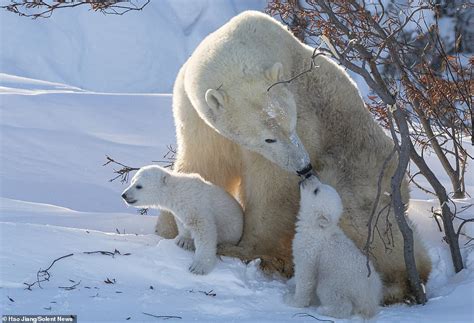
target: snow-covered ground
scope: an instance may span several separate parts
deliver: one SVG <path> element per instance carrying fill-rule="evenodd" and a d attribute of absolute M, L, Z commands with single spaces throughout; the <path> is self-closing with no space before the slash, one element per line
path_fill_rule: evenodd
<path fill-rule="evenodd" d="M 124 205 L 119 194 L 125 186 L 118 181 L 108 182 L 113 176 L 111 167 L 103 167 L 105 154 L 133 166 L 143 166 L 161 158 L 167 151 L 166 145 L 174 144 L 174 127 L 171 115 L 171 96 L 155 94 L 108 94 L 87 92 L 65 85 L 21 78 L 3 74 L 0 78 L 1 189 L 0 212 L 1 243 L 0 254 L 0 313 L 5 314 L 77 314 L 81 321 L 101 320 L 119 321 L 128 319 L 141 321 L 157 319 L 146 314 L 180 316 L 183 321 L 313 321 L 312 317 L 298 317 L 297 313 L 316 315 L 314 308 L 299 310 L 284 305 L 281 298 L 288 288 L 284 280 L 263 276 L 256 262 L 246 265 L 235 259 L 223 258 L 212 273 L 203 277 L 193 275 L 187 271 L 192 254 L 153 234 L 155 216 L 138 214 Z M 431 300 L 424 306 L 398 305 L 382 309 L 376 320 L 382 322 L 420 321 L 467 322 L 473 319 L 474 256 L 469 247 L 462 247 L 468 269 L 454 276 L 447 248 L 429 211 L 435 202 L 417 199 L 412 201 L 409 213 L 416 222 L 430 249 L 434 264 L 433 274 L 427 288 Z M 38 269 L 46 269 L 54 259 L 71 253 L 75 255 L 59 261 L 51 268 L 51 280 L 26 291 L 24 283 L 34 283 Z M 119 250 L 122 255 L 82 254 L 86 251 L 110 251 Z M 61 288 L 77 284 L 73 290 Z M 469 185 L 473 185 L 472 176 L 468 176 Z M 419 199 L 422 193 L 414 192 Z M 107 279 L 116 283 L 106 284 Z"/>
<path fill-rule="evenodd" d="M 223 258 L 209 276 L 194 276 L 186 270 L 193 254 L 179 248 L 171 241 L 161 239 L 153 233 L 157 211 L 142 216 L 121 201 L 120 194 L 125 186 L 117 180 L 112 182 L 113 166 L 103 166 L 106 154 L 130 166 L 139 167 L 162 159 L 175 140 L 170 94 L 149 94 L 144 92 L 169 93 L 176 71 L 202 37 L 245 8 L 261 8 L 264 1 L 212 0 L 198 2 L 183 0 L 179 1 L 151 1 L 152 10 L 115 17 L 79 11 L 59 14 L 49 21 L 30 21 L 0 11 L 0 314 L 77 314 L 79 321 L 155 321 L 160 319 L 146 314 L 182 317 L 181 321 L 240 321 L 265 322 L 276 321 L 315 322 L 313 317 L 298 314 L 305 313 L 323 319 L 313 308 L 297 309 L 286 306 L 281 300 L 291 284 L 277 277 L 267 277 L 258 270 L 258 261 L 246 265 L 235 259 Z M 424 306 L 398 305 L 382 308 L 374 322 L 472 322 L 474 318 L 474 253 L 463 237 L 461 245 L 467 268 L 457 275 L 453 273 L 448 249 L 429 210 L 437 204 L 419 190 L 413 189 L 409 215 L 416 223 L 432 255 L 434 270 L 427 287 L 429 302 Z M 47 269 L 53 259 L 72 254 L 52 265 L 50 280 L 26 289 L 25 283 L 36 282 L 38 269 Z M 474 193 L 473 169 L 470 164 L 467 179 L 468 192 Z M 428 157 L 443 181 L 449 182 L 434 158 Z M 474 207 L 461 214 L 465 218 L 474 216 Z M 114 256 L 85 252 L 116 251 Z M 474 237 L 472 226 L 466 226 L 467 232 Z M 457 205 L 472 203 L 473 199 L 466 199 Z"/>

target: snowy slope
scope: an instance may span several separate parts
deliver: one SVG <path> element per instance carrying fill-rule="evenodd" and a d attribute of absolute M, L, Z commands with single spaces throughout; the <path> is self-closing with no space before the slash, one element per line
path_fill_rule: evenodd
<path fill-rule="evenodd" d="M 55 82 L 65 83 L 95 91 L 120 92 L 140 92 L 169 93 L 179 68 L 202 39 L 241 11 L 250 9 L 261 10 L 265 7 L 266 0 L 154 0 L 142 12 L 130 12 L 122 16 L 112 15 L 91 12 L 86 7 L 58 10 L 51 18 L 33 20 L 21 17 L 0 9 L 0 72 Z"/>
<path fill-rule="evenodd" d="M 160 158 L 167 150 L 166 145 L 174 143 L 174 127 L 171 115 L 171 99 L 170 95 L 92 93 L 68 86 L 6 75 L 0 77 L 0 133 L 1 137 L 0 178 L 1 187 L 0 213 L 0 314 L 77 314 L 80 321 L 154 321 L 158 319 L 144 314 L 180 316 L 183 321 L 234 321 L 257 322 L 284 321 L 316 321 L 310 317 L 300 317 L 296 313 L 306 313 L 319 317 L 314 308 L 296 309 L 284 305 L 282 297 L 289 287 L 282 279 L 263 276 L 256 262 L 246 265 L 235 259 L 224 258 L 210 275 L 202 277 L 192 275 L 187 270 L 192 254 L 153 234 L 154 216 L 140 216 L 132 209 L 126 208 L 119 197 L 124 186 L 118 182 L 107 182 L 112 176 L 112 168 L 102 166 L 105 153 L 132 166 L 142 166 Z M 430 299 L 427 305 L 410 307 L 403 305 L 382 308 L 374 322 L 470 322 L 474 316 L 474 254 L 471 247 L 462 245 L 468 269 L 457 275 L 453 274 L 447 246 L 442 240 L 435 222 L 430 216 L 430 208 L 437 204 L 416 192 L 416 200 L 412 200 L 409 212 L 427 243 L 434 265 L 434 271 L 427 287 Z M 51 268 L 51 280 L 26 291 L 24 283 L 34 283 L 38 269 L 48 267 L 54 259 L 71 253 L 75 255 L 59 261 Z M 112 251 L 117 249 L 122 255 L 83 254 L 84 251 Z M 468 185 L 474 185 L 471 167 Z M 62 288 L 78 284 L 72 291 Z M 106 284 L 107 278 L 115 284 Z M 466 216 L 474 216 L 472 210 Z"/>
<path fill-rule="evenodd" d="M 139 167 L 160 159 L 168 150 L 166 146 L 175 142 L 174 128 L 170 106 L 171 102 L 171 95 L 149 94 L 140 95 L 130 94 L 107 94 L 87 93 L 59 85 L 31 80 L 22 84 L 21 90 L 8 88 L 23 80 L 18 77 L 14 83 L 11 76 L 3 76 L 8 81 L 5 86 L 0 85 L 0 91 L 10 91 L 19 95 L 1 95 L 2 113 L 1 123 L 2 146 L 1 169 L 2 195 L 9 198 L 55 204 L 83 211 L 124 211 L 124 204 L 117 198 L 117 193 L 122 190 L 120 183 L 108 183 L 108 179 L 112 178 L 111 167 L 100 167 L 104 163 L 106 154 L 132 166 Z"/>

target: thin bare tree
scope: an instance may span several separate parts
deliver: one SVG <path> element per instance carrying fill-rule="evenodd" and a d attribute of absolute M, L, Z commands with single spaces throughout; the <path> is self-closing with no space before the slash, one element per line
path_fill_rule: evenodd
<path fill-rule="evenodd" d="M 400 188 L 402 181 L 406 174 L 410 158 L 418 169 L 416 175 L 420 174 L 426 178 L 440 203 L 445 239 L 450 248 L 455 272 L 462 270 L 463 263 L 459 247 L 460 226 L 457 231 L 452 223 L 456 215 L 448 191 L 424 159 L 425 151 L 430 150 L 435 153 L 452 182 L 454 199 L 465 195 L 464 177 L 468 160 L 472 158 L 466 150 L 464 137 L 470 137 L 473 144 L 473 59 L 454 49 L 449 54 L 439 32 L 440 3 L 433 1 L 376 1 L 336 0 L 332 1 L 316 0 L 294 1 L 271 0 L 268 5 L 268 13 L 278 17 L 297 33 L 298 38 L 318 48 L 319 52 L 330 54 L 343 66 L 363 78 L 372 91 L 367 103 L 375 118 L 389 129 L 395 145 L 398 166 L 392 177 L 390 197 L 397 224 L 404 238 L 404 254 L 410 285 L 418 303 L 425 303 L 426 297 L 416 267 L 413 249 L 413 233 L 405 218 L 406 205 L 402 202 Z M 376 222 L 380 214 L 372 214 L 368 227 L 368 244 Z M 466 1 L 457 10 L 472 10 L 472 5 Z M 303 26 L 295 26 L 296 22 L 304 22 Z M 377 208 L 378 198 L 376 198 L 373 210 Z M 312 62 L 311 69 L 316 65 Z M 377 196 L 381 194 L 380 187 Z"/>

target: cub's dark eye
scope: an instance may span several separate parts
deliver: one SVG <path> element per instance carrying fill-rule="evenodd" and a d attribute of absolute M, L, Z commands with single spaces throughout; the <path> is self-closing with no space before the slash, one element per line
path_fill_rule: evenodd
<path fill-rule="evenodd" d="M 135 188 L 138 189 L 142 189 L 142 185 L 136 185 Z"/>
<path fill-rule="evenodd" d="M 265 139 L 265 142 L 270 143 L 274 143 L 278 140 L 272 139 Z"/>
<path fill-rule="evenodd" d="M 319 190 L 317 187 L 314 191 L 314 194 L 317 195 L 319 191 Z"/>

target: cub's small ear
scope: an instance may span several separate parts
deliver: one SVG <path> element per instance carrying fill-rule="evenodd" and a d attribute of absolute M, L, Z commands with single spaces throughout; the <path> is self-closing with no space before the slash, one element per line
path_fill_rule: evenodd
<path fill-rule="evenodd" d="M 325 228 L 329 226 L 330 224 L 330 218 L 325 215 L 318 215 L 317 222 L 318 220 L 318 224 L 321 228 Z"/>
<path fill-rule="evenodd" d="M 208 89 L 205 94 L 205 98 L 206 102 L 211 109 L 215 111 L 219 109 L 223 106 L 224 102 L 224 94 L 222 91 L 214 89 Z"/>
<path fill-rule="evenodd" d="M 282 63 L 278 62 L 276 62 L 272 67 L 268 68 L 265 72 L 265 76 L 268 80 L 273 82 L 277 82 L 281 80 L 283 75 L 283 67 Z"/>

